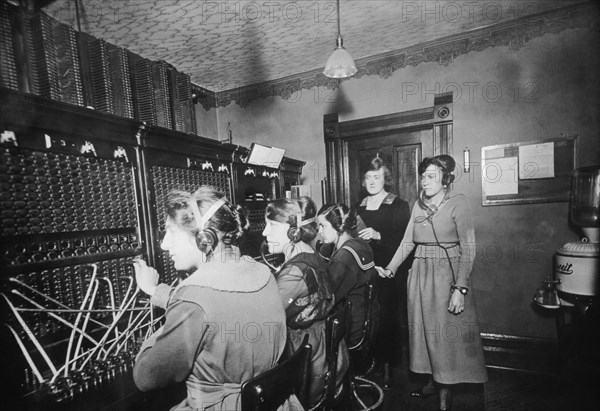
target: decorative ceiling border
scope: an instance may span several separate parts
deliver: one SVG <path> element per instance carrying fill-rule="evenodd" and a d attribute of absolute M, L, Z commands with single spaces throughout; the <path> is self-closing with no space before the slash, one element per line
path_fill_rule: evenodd
<path fill-rule="evenodd" d="M 192 100 L 194 104 L 201 104 L 205 111 L 208 111 L 213 108 L 217 108 L 217 93 L 213 91 L 207 89 L 194 84 L 193 83 L 191 87 L 192 91 Z"/>
<path fill-rule="evenodd" d="M 599 6 L 592 1 L 498 24 L 464 33 L 449 36 L 391 52 L 356 60 L 357 72 L 352 78 L 359 78 L 365 76 L 378 76 L 382 78 L 388 78 L 396 71 L 405 67 L 428 62 L 437 62 L 441 65 L 446 66 L 453 62 L 456 57 L 474 51 L 481 51 L 487 48 L 502 46 L 516 51 L 532 39 L 548 34 L 556 34 L 568 29 L 583 28 L 599 31 Z M 250 102 L 259 99 L 280 97 L 292 101 L 303 90 L 317 86 L 332 90 L 338 89 L 340 80 L 328 78 L 318 69 L 279 79 L 227 90 L 214 92 L 195 86 L 201 91 L 199 101 L 205 109 L 225 107 L 234 102 L 243 107 L 247 107 Z"/>

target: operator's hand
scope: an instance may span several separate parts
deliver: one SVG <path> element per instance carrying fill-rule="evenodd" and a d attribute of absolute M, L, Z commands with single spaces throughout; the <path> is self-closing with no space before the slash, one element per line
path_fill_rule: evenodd
<path fill-rule="evenodd" d="M 464 310 L 465 305 L 464 302 L 465 296 L 457 290 L 454 290 L 451 295 L 450 301 L 448 307 L 448 311 L 453 314 L 457 315 L 461 314 Z"/>
<path fill-rule="evenodd" d="M 359 234 L 359 237 L 367 241 L 372 240 L 370 239 L 376 240 L 380 240 L 381 238 L 381 234 L 376 230 L 371 227 L 367 227 L 359 231 L 358 236 Z"/>
<path fill-rule="evenodd" d="M 383 278 L 394 278 L 395 274 L 392 270 L 386 268 L 378 267 L 380 266 L 375 266 L 375 268 L 377 271 L 379 276 Z"/>
<path fill-rule="evenodd" d="M 158 272 L 153 267 L 149 267 L 144 260 L 140 259 L 136 259 L 133 263 L 137 285 L 142 291 L 150 296 L 152 296 L 155 292 L 157 284 L 158 284 L 159 276 Z"/>

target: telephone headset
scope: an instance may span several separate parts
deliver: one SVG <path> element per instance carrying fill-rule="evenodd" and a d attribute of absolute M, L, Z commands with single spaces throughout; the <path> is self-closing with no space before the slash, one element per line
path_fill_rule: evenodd
<path fill-rule="evenodd" d="M 315 221 L 315 217 L 313 217 L 303 221 L 301 214 L 296 214 L 296 224 L 288 229 L 287 234 L 288 238 L 295 244 L 300 242 L 304 233 L 302 227 Z M 279 272 L 283 266 L 277 267 L 270 262 L 267 257 L 266 254 L 268 250 L 268 245 L 266 241 L 262 241 L 260 248 L 261 257 L 263 261 L 271 270 L 275 274 L 279 273 Z"/>
<path fill-rule="evenodd" d="M 207 229 L 206 225 L 210 219 L 221 207 L 227 203 L 226 198 L 221 198 L 210 206 L 204 215 L 201 215 L 195 199 L 190 199 L 189 204 L 190 206 L 199 230 L 196 236 L 196 242 L 198 247 L 203 253 L 208 254 L 217 246 L 219 240 L 217 233 L 214 229 L 209 227 Z"/>
<path fill-rule="evenodd" d="M 444 187 L 448 187 L 451 183 L 452 184 L 456 176 L 444 166 L 443 163 L 437 160 L 433 163 L 442 169 L 442 180 L 441 182 Z M 421 208 L 426 211 L 428 216 L 427 219 L 428 221 L 432 221 L 432 216 L 436 214 L 438 210 L 438 206 L 431 204 L 426 204 L 423 197 L 423 191 L 422 189 L 419 195 L 418 203 Z M 444 199 L 442 203 L 446 200 Z"/>
<path fill-rule="evenodd" d="M 263 263 L 269 267 L 271 271 L 275 274 L 278 274 L 280 270 L 283 266 L 277 267 L 269 261 L 266 255 L 268 251 L 268 245 L 266 241 L 262 241 L 260 248 L 260 253 Z M 258 257 L 254 259 L 258 261 Z"/>
<path fill-rule="evenodd" d="M 296 224 L 288 229 L 287 236 L 293 243 L 297 243 L 301 241 L 304 231 L 302 227 L 311 223 L 315 221 L 315 217 L 313 217 L 303 221 L 302 216 L 299 212 L 296 217 Z"/>
<path fill-rule="evenodd" d="M 341 221 L 340 230 L 336 230 L 340 235 L 344 230 L 344 226 L 348 215 L 344 212 L 343 207 L 339 204 L 333 205 L 324 212 L 323 215 L 327 216 L 334 210 L 334 206 L 339 211 Z M 321 252 L 321 248 L 324 244 L 322 240 L 318 240 L 315 247 L 316 250 L 325 261 L 329 261 L 330 257 L 326 256 Z M 335 247 L 335 248 L 328 251 L 332 252 L 337 248 L 337 241 Z"/>
<path fill-rule="evenodd" d="M 433 216 L 439 211 L 439 207 L 434 204 L 426 204 L 424 197 L 424 192 L 422 189 L 419 194 L 418 203 L 420 208 L 424 210 L 427 214 L 427 217 L 418 217 L 416 220 L 417 224 L 422 222 L 427 221 L 433 222 L 432 221 Z M 442 203 L 446 200 L 444 199 Z"/>

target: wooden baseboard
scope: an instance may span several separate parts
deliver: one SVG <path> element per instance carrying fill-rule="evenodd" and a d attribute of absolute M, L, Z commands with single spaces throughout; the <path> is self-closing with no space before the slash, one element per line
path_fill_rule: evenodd
<path fill-rule="evenodd" d="M 515 371 L 555 375 L 559 372 L 560 364 L 559 348 L 557 340 L 508 335 L 481 333 L 486 363 L 486 367 Z"/>

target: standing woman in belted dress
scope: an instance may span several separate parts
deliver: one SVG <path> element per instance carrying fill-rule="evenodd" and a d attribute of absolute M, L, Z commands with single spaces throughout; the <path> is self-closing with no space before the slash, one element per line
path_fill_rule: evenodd
<path fill-rule="evenodd" d="M 362 184 L 368 194 L 357 207 L 358 215 L 366 227 L 362 227 L 359 220 L 358 233 L 359 237 L 369 242 L 373 252 L 375 264 L 384 267 L 389 263 L 397 248 L 403 236 L 410 217 L 410 209 L 408 203 L 392 193 L 388 192 L 393 185 L 393 181 L 391 172 L 382 159 L 376 156 L 368 165 L 364 172 Z M 406 322 L 402 315 L 405 311 L 401 307 L 405 303 L 404 298 L 406 286 L 405 282 L 409 261 L 399 269 L 395 278 L 385 277 L 380 277 L 376 279 L 375 287 L 379 296 L 380 310 L 380 320 L 379 331 L 375 337 L 373 350 L 375 359 L 379 365 L 383 364 L 384 380 L 384 388 L 389 389 L 393 384 L 392 368 L 395 364 L 397 348 L 401 343 L 400 334 L 400 325 Z"/>
<path fill-rule="evenodd" d="M 410 369 L 416 373 L 429 374 L 433 376 L 424 387 L 411 393 L 412 397 L 425 398 L 439 391 L 439 410 L 451 410 L 451 386 L 458 383 L 484 383 L 487 378 L 475 302 L 469 281 L 474 260 L 476 244 L 470 204 L 464 195 L 450 193 L 449 187 L 454 179 L 455 160 L 450 156 L 441 155 L 424 159 L 418 167 L 421 178 L 421 189 L 420 198 L 413 208 L 411 218 L 404 237 L 393 258 L 386 268 L 377 268 L 381 275 L 391 276 L 412 250 L 416 247 L 413 264 L 408 276 L 408 319 L 412 328 L 409 341 Z"/>

